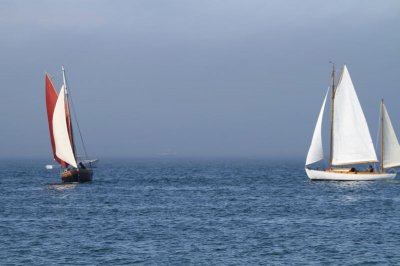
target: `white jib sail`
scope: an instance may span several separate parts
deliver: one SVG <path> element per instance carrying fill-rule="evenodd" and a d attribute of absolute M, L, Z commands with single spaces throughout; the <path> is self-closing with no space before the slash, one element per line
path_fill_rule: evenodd
<path fill-rule="evenodd" d="M 332 165 L 343 165 L 355 163 L 372 162 L 377 161 L 377 158 L 366 120 L 357 96 L 350 76 L 346 66 L 344 66 L 341 78 L 337 87 L 335 94 L 334 110 L 333 145 L 333 154 Z"/>
<path fill-rule="evenodd" d="M 65 104 L 65 89 L 64 84 L 60 91 L 59 96 L 56 103 L 53 115 L 53 132 L 57 157 L 64 161 L 72 166 L 77 167 L 77 165 L 69 137 L 66 119 Z"/>
<path fill-rule="evenodd" d="M 323 159 L 324 158 L 322 142 L 322 136 L 321 132 L 322 128 L 322 122 L 325 106 L 326 101 L 329 91 L 329 87 L 328 89 L 324 99 L 319 115 L 317 121 L 314 131 L 310 147 L 307 155 L 306 164 L 307 165 L 314 163 Z"/>
<path fill-rule="evenodd" d="M 381 126 L 383 127 L 383 167 L 386 168 L 396 167 L 400 165 L 400 147 L 393 127 L 385 105 L 382 102 L 383 108 L 383 115 L 382 113 L 383 122 Z"/>

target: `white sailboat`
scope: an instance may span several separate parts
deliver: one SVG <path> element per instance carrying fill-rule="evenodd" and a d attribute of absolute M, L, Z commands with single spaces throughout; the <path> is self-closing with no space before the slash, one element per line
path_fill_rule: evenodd
<path fill-rule="evenodd" d="M 353 85 L 351 78 L 346 66 L 344 64 L 337 88 L 335 85 L 335 70 L 333 64 L 331 95 L 330 151 L 329 166 L 326 170 L 313 169 L 309 166 L 324 159 L 321 133 L 323 116 L 325 105 L 329 90 L 328 91 L 323 102 L 314 132 L 311 144 L 307 155 L 305 171 L 311 180 L 359 181 L 380 180 L 392 179 L 396 177 L 396 172 L 386 172 L 386 169 L 400 166 L 400 147 L 388 114 L 382 99 L 381 106 L 381 117 L 380 121 L 381 125 L 381 152 L 380 169 L 376 171 L 372 168 L 371 164 L 378 162 L 374 147 L 366 120 Z M 362 164 L 369 164 L 368 170 L 358 171 L 351 165 L 359 165 Z"/>

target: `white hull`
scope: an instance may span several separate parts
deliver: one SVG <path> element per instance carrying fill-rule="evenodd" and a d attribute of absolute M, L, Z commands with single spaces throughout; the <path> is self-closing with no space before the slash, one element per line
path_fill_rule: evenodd
<path fill-rule="evenodd" d="M 333 172 L 321 170 L 312 170 L 306 168 L 305 170 L 308 176 L 311 180 L 340 181 L 365 181 L 386 180 L 390 180 L 395 178 L 397 173 L 379 173 L 375 172 L 371 173 L 365 172 L 354 173 L 342 172 Z"/>

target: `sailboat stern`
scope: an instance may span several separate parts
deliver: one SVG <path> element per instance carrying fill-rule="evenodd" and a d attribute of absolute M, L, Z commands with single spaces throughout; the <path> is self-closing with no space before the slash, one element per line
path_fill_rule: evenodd
<path fill-rule="evenodd" d="M 391 180 L 396 177 L 397 173 L 379 172 L 355 172 L 339 170 L 314 170 L 305 168 L 306 173 L 310 180 L 317 181 L 368 181 L 387 180 Z"/>

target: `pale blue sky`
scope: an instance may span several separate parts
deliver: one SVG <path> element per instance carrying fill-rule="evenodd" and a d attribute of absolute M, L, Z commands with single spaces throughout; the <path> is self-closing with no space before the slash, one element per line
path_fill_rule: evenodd
<path fill-rule="evenodd" d="M 167 152 L 175 153 L 180 156 L 225 156 L 306 157 L 314 126 L 330 76 L 330 59 L 338 65 L 347 64 L 371 129 L 371 134 L 375 136 L 378 124 L 379 100 L 384 97 L 395 128 L 400 130 L 400 1 L 288 1 L 234 0 L 230 1 L 206 0 L 75 1 L 1 1 L 0 6 L 0 86 L 1 90 L 0 105 L 0 157 L 51 157 L 44 97 L 44 71 L 51 73 L 58 89 L 61 83 L 61 65 L 65 65 L 69 83 L 89 153 L 94 157 L 145 157 Z"/>

